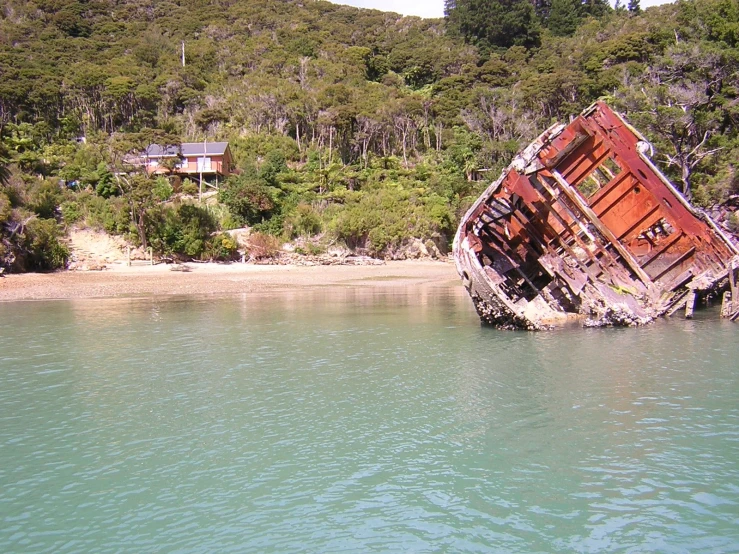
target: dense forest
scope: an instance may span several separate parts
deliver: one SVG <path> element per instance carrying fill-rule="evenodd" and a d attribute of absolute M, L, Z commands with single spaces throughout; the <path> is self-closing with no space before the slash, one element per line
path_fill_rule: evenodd
<path fill-rule="evenodd" d="M 411 238 L 444 252 L 462 212 L 520 148 L 555 121 L 566 119 L 603 97 L 652 140 L 657 162 L 697 206 L 714 206 L 739 193 L 739 3 L 735 0 L 687 0 L 642 11 L 637 0 L 612 6 L 599 0 L 447 0 L 444 19 L 423 19 L 308 0 L 6 0 L 0 10 L 0 267 L 8 271 L 48 270 L 65 266 L 69 253 L 63 236 L 74 225 L 102 229 L 172 258 L 229 259 L 236 255 L 236 242 L 223 231 L 245 226 L 252 227 L 252 257 L 274 253 L 283 241 L 296 240 L 300 251 L 317 253 L 336 242 L 376 256 L 401 257 Z M 201 203 L 192 182 L 151 176 L 126 164 L 127 156 L 151 144 L 207 140 L 229 141 L 239 170 Z"/>

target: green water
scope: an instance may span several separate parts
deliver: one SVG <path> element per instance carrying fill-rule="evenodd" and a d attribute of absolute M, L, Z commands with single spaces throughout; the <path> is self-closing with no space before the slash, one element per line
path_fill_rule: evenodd
<path fill-rule="evenodd" d="M 568 330 L 546 333 L 502 332 L 481 327 L 461 288 L 367 290 L 346 289 L 333 292 L 309 291 L 224 298 L 92 300 L 0 304 L 0 552 L 739 552 L 739 326 L 700 315 L 695 321 L 675 320 L 640 329 Z"/>

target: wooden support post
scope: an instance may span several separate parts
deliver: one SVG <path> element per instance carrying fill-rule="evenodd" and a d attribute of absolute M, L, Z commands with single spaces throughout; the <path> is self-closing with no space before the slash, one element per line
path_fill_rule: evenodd
<path fill-rule="evenodd" d="M 696 299 L 696 295 L 695 291 L 690 291 L 687 298 L 685 308 L 685 315 L 686 319 L 693 319 L 694 310 Z"/>
<path fill-rule="evenodd" d="M 732 293 L 729 291 L 725 291 L 722 298 L 721 315 L 722 318 L 728 318 L 733 314 L 732 305 Z"/>
<path fill-rule="evenodd" d="M 739 257 L 735 257 L 732 262 L 729 272 L 729 279 L 730 291 L 724 294 L 724 298 L 725 300 L 728 293 L 731 301 L 726 308 L 726 315 L 724 315 L 724 306 L 722 306 L 722 317 L 726 317 L 733 321 L 739 320 Z"/>
<path fill-rule="evenodd" d="M 129 246 L 127 246 L 127 266 L 130 267 L 131 265 L 131 247 Z"/>

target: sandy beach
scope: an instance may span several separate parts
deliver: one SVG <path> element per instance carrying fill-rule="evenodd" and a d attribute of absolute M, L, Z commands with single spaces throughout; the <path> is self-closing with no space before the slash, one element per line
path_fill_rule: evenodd
<path fill-rule="evenodd" d="M 77 298 L 104 298 L 159 295 L 228 294 L 277 290 L 288 290 L 298 287 L 372 287 L 461 285 L 453 263 L 438 261 L 390 261 L 380 265 L 331 265 L 303 266 L 197 263 L 174 265 L 161 264 L 151 266 L 143 265 L 128 267 L 124 264 L 114 264 L 101 271 L 66 271 L 42 274 L 36 273 L 6 275 L 0 278 L 0 301 L 35 300 Z"/>

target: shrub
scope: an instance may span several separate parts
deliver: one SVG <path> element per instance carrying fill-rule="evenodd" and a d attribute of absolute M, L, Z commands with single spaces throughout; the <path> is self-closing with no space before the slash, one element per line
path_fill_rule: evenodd
<path fill-rule="evenodd" d="M 23 205 L 26 203 L 26 185 L 21 178 L 12 174 L 3 188 L 4 193 L 10 202 L 11 206 L 15 207 Z"/>
<path fill-rule="evenodd" d="M 283 234 L 284 220 L 281 215 L 275 215 L 268 219 L 252 226 L 252 230 L 255 232 L 262 233 L 274 236 L 279 237 Z"/>
<path fill-rule="evenodd" d="M 57 183 L 46 180 L 38 183 L 31 188 L 27 206 L 42 219 L 49 219 L 54 217 L 58 206 L 62 197 L 61 191 Z"/>
<path fill-rule="evenodd" d="M 105 230 L 107 233 L 122 234 L 129 232 L 130 222 L 130 216 L 128 211 L 128 207 L 122 198 L 111 198 L 107 200 L 101 197 L 87 193 L 80 193 L 79 197 L 79 201 L 82 206 L 83 218 L 86 224 L 93 228 Z"/>
<path fill-rule="evenodd" d="M 230 230 L 240 228 L 240 222 L 234 219 L 231 214 L 227 212 L 220 221 L 219 225 L 221 229 L 226 230 Z"/>
<path fill-rule="evenodd" d="M 52 270 L 65 267 L 69 256 L 69 250 L 59 239 L 61 234 L 57 223 L 51 219 L 32 219 L 26 226 L 25 235 L 23 246 L 26 253 L 26 268 L 33 270 Z"/>
<path fill-rule="evenodd" d="M 12 212 L 12 208 L 10 200 L 6 194 L 0 191 L 0 223 L 7 221 L 10 216 Z"/>
<path fill-rule="evenodd" d="M 208 212 L 216 224 L 219 229 L 227 230 L 234 229 L 239 227 L 238 223 L 236 222 L 226 206 L 219 204 L 207 204 L 203 206 Z"/>
<path fill-rule="evenodd" d="M 728 221 L 728 225 L 731 231 L 735 233 L 739 233 L 739 212 L 734 212 L 729 216 Z"/>
<path fill-rule="evenodd" d="M 181 186 L 182 193 L 189 195 L 194 195 L 198 193 L 199 189 L 198 185 L 188 178 L 185 178 Z"/>
<path fill-rule="evenodd" d="M 300 153 L 295 140 L 287 136 L 280 134 L 271 135 L 263 134 L 255 134 L 244 137 L 240 137 L 231 141 L 231 146 L 235 159 L 252 163 L 256 162 L 258 158 L 265 158 L 272 152 L 277 151 L 283 159 L 290 161 L 297 161 L 300 157 Z"/>
<path fill-rule="evenodd" d="M 165 201 L 170 199 L 174 191 L 174 190 L 168 179 L 160 176 L 155 181 L 155 183 L 152 189 L 152 193 L 155 198 L 161 201 Z"/>
<path fill-rule="evenodd" d="M 60 207 L 63 219 L 65 223 L 69 224 L 73 224 L 79 221 L 82 217 L 82 213 L 81 208 L 79 202 L 73 200 L 63 202 Z"/>
<path fill-rule="evenodd" d="M 153 249 L 159 254 L 172 255 L 188 258 L 202 258 L 206 252 L 210 235 L 215 229 L 215 222 L 206 209 L 192 204 L 182 204 L 176 210 L 172 208 L 163 208 L 159 210 L 152 210 L 148 217 L 147 235 Z"/>
<path fill-rule="evenodd" d="M 403 241 L 412 238 L 426 239 L 448 234 L 452 230 L 453 220 L 451 209 L 441 196 L 432 195 L 421 199 L 411 192 L 396 188 L 387 187 L 383 188 L 374 187 L 368 192 L 364 192 L 357 198 L 353 198 L 334 215 L 329 227 L 336 236 L 346 242 L 349 247 L 366 247 L 372 255 L 380 255 L 387 249 L 400 246 Z"/>
<path fill-rule="evenodd" d="M 290 238 L 294 238 L 300 236 L 312 236 L 321 232 L 322 226 L 321 216 L 308 204 L 304 203 L 299 203 L 291 213 L 286 216 L 283 225 L 284 232 Z"/>
<path fill-rule="evenodd" d="M 257 232 L 249 236 L 246 251 L 251 259 L 261 259 L 274 257 L 279 253 L 280 247 L 280 241 L 274 236 Z"/>
<path fill-rule="evenodd" d="M 83 175 L 83 184 L 87 179 L 91 185 L 94 180 L 96 194 L 104 198 L 107 198 L 118 195 L 120 191 L 112 173 L 107 168 L 104 162 L 100 162 L 95 172 L 91 174 L 86 178 Z"/>
<path fill-rule="evenodd" d="M 326 252 L 326 248 L 319 244 L 311 243 L 306 244 L 307 253 L 311 255 L 318 255 L 322 254 Z"/>
<path fill-rule="evenodd" d="M 243 174 L 237 177 L 230 177 L 220 189 L 218 195 L 218 200 L 227 206 L 230 212 L 241 224 L 252 225 L 270 216 L 275 204 L 273 200 L 271 187 L 267 186 L 264 180 L 251 174 Z"/>
<path fill-rule="evenodd" d="M 220 233 L 209 240 L 207 245 L 206 252 L 207 257 L 212 260 L 223 261 L 233 260 L 236 257 L 238 246 L 235 240 L 228 233 Z"/>

